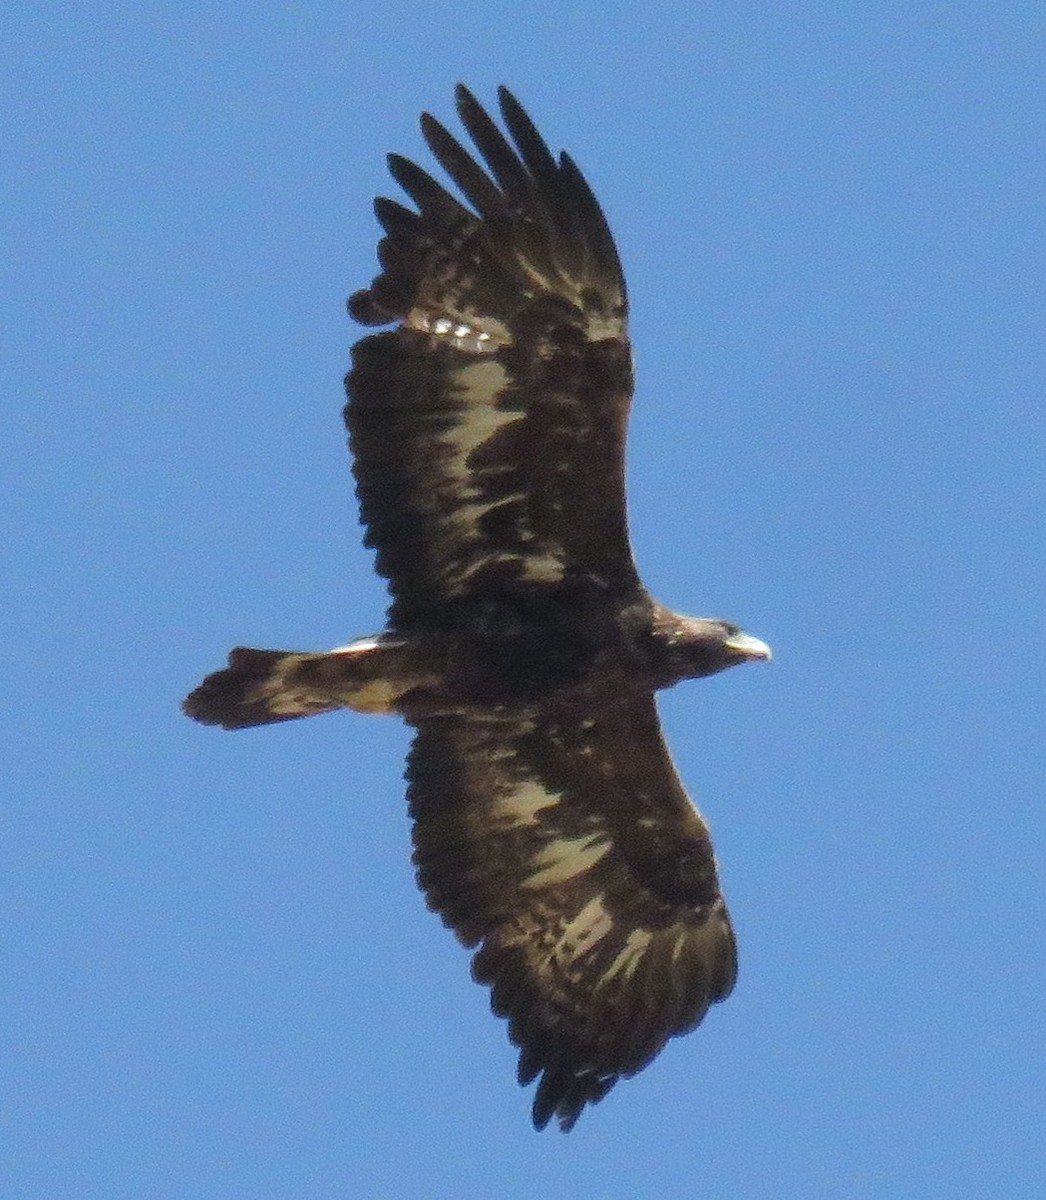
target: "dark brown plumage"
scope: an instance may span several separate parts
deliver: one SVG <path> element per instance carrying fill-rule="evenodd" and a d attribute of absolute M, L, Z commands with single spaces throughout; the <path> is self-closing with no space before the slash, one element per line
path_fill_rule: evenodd
<path fill-rule="evenodd" d="M 469 207 L 408 160 L 390 155 L 390 170 L 416 207 L 378 199 L 380 275 L 348 302 L 351 315 L 366 325 L 392 325 L 355 346 L 345 411 L 363 523 L 392 596 L 386 632 L 324 654 L 238 649 L 185 700 L 187 714 L 233 729 L 342 707 L 399 713 L 417 730 L 407 769 L 418 879 L 428 902 L 475 952 L 473 969 L 520 1050 L 519 1081 L 539 1080 L 532 1114 L 539 1129 L 554 1115 L 565 1130 L 619 1078 L 639 1071 L 672 1036 L 692 1028 L 735 982 L 735 948 L 706 826 L 685 795 L 662 738 L 653 697 L 657 689 L 770 654 L 765 645 L 722 620 L 681 617 L 653 601 L 638 578 L 628 542 L 624 489 L 624 439 L 632 382 L 624 283 L 614 244 L 599 205 L 568 155 L 555 160 L 518 102 L 503 88 L 498 97 L 511 143 L 465 88 L 458 87 L 458 113 L 486 168 L 431 116 L 421 117 L 425 139 Z"/>

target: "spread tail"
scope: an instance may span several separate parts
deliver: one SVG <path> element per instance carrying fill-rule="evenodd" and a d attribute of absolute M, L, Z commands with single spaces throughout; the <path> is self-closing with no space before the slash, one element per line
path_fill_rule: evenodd
<path fill-rule="evenodd" d="M 207 676 L 183 701 L 183 711 L 194 720 L 232 730 L 288 720 L 346 707 L 365 712 L 392 712 L 399 697 L 426 681 L 410 669 L 410 658 L 403 643 L 379 636 L 360 640 L 333 651 L 318 653 L 296 652 L 238 647 L 229 652 L 227 667 Z"/>

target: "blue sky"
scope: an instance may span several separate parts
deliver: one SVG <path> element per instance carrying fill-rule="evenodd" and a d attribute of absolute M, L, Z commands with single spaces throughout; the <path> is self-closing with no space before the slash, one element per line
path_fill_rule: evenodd
<path fill-rule="evenodd" d="M 2 546 L 6 787 L 0 811 L 0 1135 L 8 1195 L 24 1200 L 582 1197 L 986 1197 L 1032 1195 L 1041 1184 L 1045 997 L 1044 411 L 1043 8 L 1039 4 L 616 3 L 388 3 L 30 5 L 14 0 L 0 17 L 4 146 Z M 374 273 L 373 194 L 390 190 L 383 153 L 423 154 L 417 112 L 453 119 L 452 85 L 461 78 L 489 102 L 499 81 L 514 87 L 553 146 L 570 148 L 605 204 L 629 277 L 638 376 L 629 465 L 633 543 L 650 587 L 675 607 L 730 616 L 775 646 L 775 663 L 676 688 L 661 707 L 678 768 L 712 825 L 741 951 L 738 989 L 699 1029 L 585 1115 L 571 1136 L 533 1133 L 505 1031 L 468 975 L 467 958 L 413 887 L 401 774 L 408 733 L 394 721 L 342 714 L 234 736 L 183 719 L 178 699 L 236 643 L 323 648 L 379 627 L 385 597 L 359 538 L 338 411 L 351 328 L 342 301 Z"/>

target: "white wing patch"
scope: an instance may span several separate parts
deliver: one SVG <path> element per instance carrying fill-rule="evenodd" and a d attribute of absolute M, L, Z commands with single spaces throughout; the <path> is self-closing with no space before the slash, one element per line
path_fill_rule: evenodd
<path fill-rule="evenodd" d="M 595 896 L 587 902 L 566 925 L 560 938 L 552 952 L 556 958 L 579 959 L 596 947 L 603 938 L 614 929 L 614 921 L 604 908 L 601 896 Z"/>
<path fill-rule="evenodd" d="M 509 383 L 508 373 L 502 364 L 487 357 L 467 364 L 453 373 L 454 394 L 464 405 L 452 428 L 441 436 L 438 445 L 444 451 L 441 461 L 455 503 L 447 509 L 447 519 L 454 531 L 452 542 L 481 543 L 479 524 L 486 514 L 500 507 L 526 501 L 526 492 L 514 492 L 491 501 L 481 493 L 471 461 L 473 454 L 505 428 L 524 419 L 525 414 L 517 409 L 497 409 L 492 401 Z M 563 556 L 539 551 L 535 544 L 533 554 L 508 554 L 501 556 L 504 560 L 520 562 L 522 578 L 536 583 L 555 583 L 563 579 L 565 572 Z M 489 565 L 491 558 L 467 558 L 464 562 L 456 554 L 448 554 L 444 579 L 451 589 L 463 587 L 471 575 Z M 520 541 L 536 543 L 534 532 L 520 528 Z"/>
<path fill-rule="evenodd" d="M 631 978 L 640 964 L 653 938 L 653 934 L 651 930 L 640 927 L 633 930 L 628 936 L 622 949 L 601 975 L 600 984 L 602 987 L 620 974 L 627 979 Z"/>
<path fill-rule="evenodd" d="M 579 838 L 552 838 L 534 856 L 530 863 L 531 871 L 522 881 L 522 887 L 529 889 L 538 889 L 561 884 L 588 870 L 603 858 L 611 848 L 611 843 L 602 831 Z"/>
<path fill-rule="evenodd" d="M 435 313 L 416 308 L 409 312 L 404 322 L 406 326 L 429 334 L 452 345 L 457 349 L 473 354 L 487 354 L 512 341 L 509 332 L 502 322 L 487 316 L 469 314 L 467 319 L 445 313 Z"/>
<path fill-rule="evenodd" d="M 512 423 L 523 419 L 524 414 L 518 410 L 498 410 L 491 401 L 508 383 L 508 373 L 501 363 L 491 360 L 479 360 L 454 371 L 453 380 L 456 397 L 464 403 L 465 408 L 447 443 L 454 452 L 453 467 L 455 478 L 465 486 L 472 479 L 467 460 L 475 450 L 488 441 L 501 429 Z"/>
<path fill-rule="evenodd" d="M 538 813 L 559 803 L 562 798 L 560 794 L 547 791 L 536 782 L 522 782 L 511 790 L 498 795 L 491 805 L 490 811 L 493 816 L 510 827 L 532 826 L 538 823 Z"/>

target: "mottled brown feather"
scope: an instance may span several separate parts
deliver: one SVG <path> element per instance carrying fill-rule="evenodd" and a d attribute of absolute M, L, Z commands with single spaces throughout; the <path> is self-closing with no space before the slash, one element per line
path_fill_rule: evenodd
<path fill-rule="evenodd" d="M 187 714 L 229 729 L 286 720 L 341 707 L 402 714 L 417 730 L 407 766 L 416 870 L 428 902 L 474 953 L 473 970 L 520 1051 L 518 1079 L 537 1083 L 532 1116 L 540 1129 L 554 1117 L 565 1130 L 621 1078 L 633 1074 L 731 991 L 736 973 L 735 947 L 706 826 L 687 798 L 660 733 L 653 692 L 770 653 L 730 622 L 676 614 L 651 599 L 636 575 L 625 523 L 624 444 L 632 381 L 625 287 L 613 239 L 596 199 L 571 158 L 553 156 L 526 113 L 506 89 L 498 91 L 504 132 L 465 88 L 457 88 L 458 113 L 479 158 L 432 116 L 422 115 L 422 134 L 461 198 L 407 158 L 390 155 L 389 170 L 416 207 L 380 197 L 374 209 L 385 232 L 377 247 L 380 274 L 349 299 L 349 312 L 364 325 L 393 327 L 365 337 L 354 347 L 345 413 L 366 537 L 392 593 L 387 631 L 322 653 L 239 648 L 185 700 Z"/>
<path fill-rule="evenodd" d="M 673 1037 L 697 1025 L 710 1005 L 730 993 L 736 972 L 734 940 L 719 887 L 708 831 L 682 788 L 663 742 L 652 697 L 641 696 L 582 713 L 553 704 L 511 715 L 473 713 L 422 720 L 408 763 L 409 801 L 414 822 L 415 864 L 428 901 L 467 946 L 475 946 L 474 977 L 491 988 L 493 1010 L 509 1019 L 510 1038 L 521 1048 L 519 1078 L 524 1084 L 541 1075 L 534 1106 L 534 1121 L 540 1128 L 554 1115 L 566 1129 L 619 1078 L 636 1073 Z"/>
<path fill-rule="evenodd" d="M 491 174 L 438 122 L 426 114 L 422 128 L 435 156 L 473 208 L 467 209 L 418 165 L 390 155 L 391 172 L 418 207 L 415 213 L 386 198 L 376 209 L 386 232 L 378 247 L 382 273 L 350 302 L 350 311 L 366 323 L 399 323 L 396 329 L 365 338 L 354 347 L 345 412 L 367 542 L 377 550 L 377 569 L 387 577 L 393 598 L 389 616 L 392 629 L 409 629 L 449 600 L 499 591 L 515 583 L 556 586 L 567 574 L 589 574 L 616 596 L 640 589 L 627 537 L 624 489 L 624 438 L 632 385 L 624 287 L 617 255 L 598 204 L 569 159 L 557 164 L 517 104 L 504 92 L 501 106 L 517 141 L 515 149 L 465 89 L 458 89 L 459 111 Z"/>

